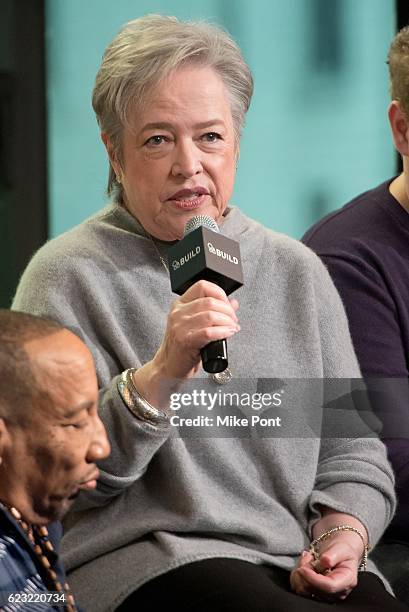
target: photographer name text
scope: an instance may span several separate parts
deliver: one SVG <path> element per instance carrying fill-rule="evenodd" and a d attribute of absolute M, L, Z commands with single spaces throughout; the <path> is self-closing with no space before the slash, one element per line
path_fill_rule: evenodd
<path fill-rule="evenodd" d="M 228 427 L 232 428 L 253 426 L 268 427 L 281 427 L 282 423 L 281 417 L 263 417 L 259 415 L 252 415 L 251 418 L 233 416 L 229 415 L 212 417 L 208 416 L 198 415 L 194 417 L 181 417 L 175 414 L 170 417 L 170 424 L 177 427 Z"/>

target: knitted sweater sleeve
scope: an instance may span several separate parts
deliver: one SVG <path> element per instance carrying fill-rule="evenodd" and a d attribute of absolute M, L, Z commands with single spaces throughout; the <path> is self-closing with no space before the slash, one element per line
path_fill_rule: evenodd
<path fill-rule="evenodd" d="M 330 427 L 322 432 L 321 447 L 314 488 L 310 500 L 311 519 L 310 528 L 319 517 L 319 505 L 327 506 L 337 511 L 353 515 L 363 523 L 368 531 L 371 547 L 378 541 L 393 515 L 396 505 L 393 473 L 386 456 L 386 450 L 373 428 L 367 426 L 362 420 L 349 391 L 354 381 L 360 377 L 360 371 L 350 337 L 347 320 L 342 303 L 326 269 L 320 262 L 316 261 L 313 266 L 313 281 L 315 289 L 317 313 L 322 349 L 324 378 L 326 386 L 329 390 L 326 404 L 334 403 L 334 398 L 342 398 L 345 404 L 345 397 L 349 403 L 345 411 L 339 410 L 335 400 L 336 411 L 324 409 L 324 419 L 330 419 Z"/>
<path fill-rule="evenodd" d="M 47 243 L 31 260 L 21 279 L 12 305 L 13 309 L 47 317 L 57 321 L 83 339 L 92 352 L 96 366 L 100 390 L 99 401 L 99 414 L 106 428 L 111 445 L 111 454 L 107 459 L 99 463 L 100 475 L 96 491 L 82 492 L 76 504 L 77 509 L 104 505 L 112 498 L 121 493 L 144 473 L 152 458 L 169 437 L 171 426 L 158 428 L 138 420 L 125 405 L 117 389 L 118 374 L 127 367 L 137 365 L 132 362 L 126 363 L 126 331 L 123 331 L 124 341 L 113 350 L 113 339 L 117 339 L 121 332 L 118 326 L 116 305 L 112 303 L 108 290 L 109 274 L 106 279 L 94 264 L 93 259 L 82 256 L 81 252 L 73 252 L 58 240 Z"/>
<path fill-rule="evenodd" d="M 399 536 L 409 540 L 409 525 L 407 519 L 409 511 L 409 392 L 407 360 L 405 352 L 403 325 L 397 305 L 400 301 L 400 295 L 393 296 L 387 282 L 387 275 L 383 274 L 367 261 L 356 257 L 353 252 L 348 254 L 321 256 L 342 298 L 347 314 L 354 345 L 361 369 L 369 385 L 375 388 L 371 398 L 375 409 L 383 424 L 381 436 L 388 449 L 388 456 L 393 466 L 396 477 L 396 487 L 399 498 L 398 513 L 394 520 L 393 528 Z"/>

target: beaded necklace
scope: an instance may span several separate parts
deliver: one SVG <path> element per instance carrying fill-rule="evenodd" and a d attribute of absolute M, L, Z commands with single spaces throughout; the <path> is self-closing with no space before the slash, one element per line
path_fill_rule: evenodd
<path fill-rule="evenodd" d="M 28 524 L 22 517 L 21 513 L 14 507 L 10 507 L 1 502 L 0 504 L 3 508 L 10 513 L 13 518 L 21 527 L 27 536 L 41 564 L 46 571 L 50 588 L 49 590 L 55 592 L 62 593 L 63 591 L 66 598 L 66 602 L 63 608 L 68 612 L 76 612 L 77 609 L 73 595 L 71 594 L 70 587 L 66 581 L 62 586 L 55 571 L 51 568 L 51 564 L 48 558 L 48 554 L 55 551 L 53 545 L 49 538 L 48 529 L 44 526 L 37 526 L 32 524 Z"/>

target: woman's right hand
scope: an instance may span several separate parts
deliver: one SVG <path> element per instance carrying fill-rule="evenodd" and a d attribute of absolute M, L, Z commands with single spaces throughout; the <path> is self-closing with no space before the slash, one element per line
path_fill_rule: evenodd
<path fill-rule="evenodd" d="M 168 316 L 165 334 L 162 342 L 154 358 L 133 374 L 134 383 L 140 393 L 153 405 L 159 407 L 167 403 L 165 398 L 179 386 L 180 382 L 193 376 L 199 368 L 201 362 L 200 349 L 212 341 L 231 337 L 240 330 L 236 313 L 239 304 L 236 299 L 229 299 L 224 291 L 217 285 L 208 281 L 202 280 L 192 285 L 183 295 L 174 302 Z"/>
<path fill-rule="evenodd" d="M 168 316 L 167 325 L 164 338 L 154 360 L 163 372 L 170 378 L 184 379 L 192 377 L 200 366 L 200 349 L 210 342 L 233 336 L 240 329 L 236 312 L 238 308 L 238 303 L 236 299 L 229 300 L 225 292 L 218 286 L 208 281 L 202 280 L 192 285 L 181 297 L 174 302 Z"/>

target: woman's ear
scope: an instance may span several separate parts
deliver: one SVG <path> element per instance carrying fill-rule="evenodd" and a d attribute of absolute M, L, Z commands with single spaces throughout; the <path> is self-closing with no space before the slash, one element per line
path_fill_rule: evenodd
<path fill-rule="evenodd" d="M 388 111 L 388 115 L 392 133 L 395 146 L 399 153 L 403 156 L 409 156 L 409 124 L 405 114 L 400 104 L 397 100 L 393 100 L 390 105 Z"/>
<path fill-rule="evenodd" d="M 110 162 L 113 169 L 117 177 L 121 177 L 122 173 L 120 164 L 119 163 L 113 146 L 111 140 L 109 136 L 106 132 L 101 132 L 101 138 L 107 151 Z"/>
<path fill-rule="evenodd" d="M 241 145 L 237 144 L 235 146 L 235 166 L 237 170 L 240 154 L 240 146 Z"/>

